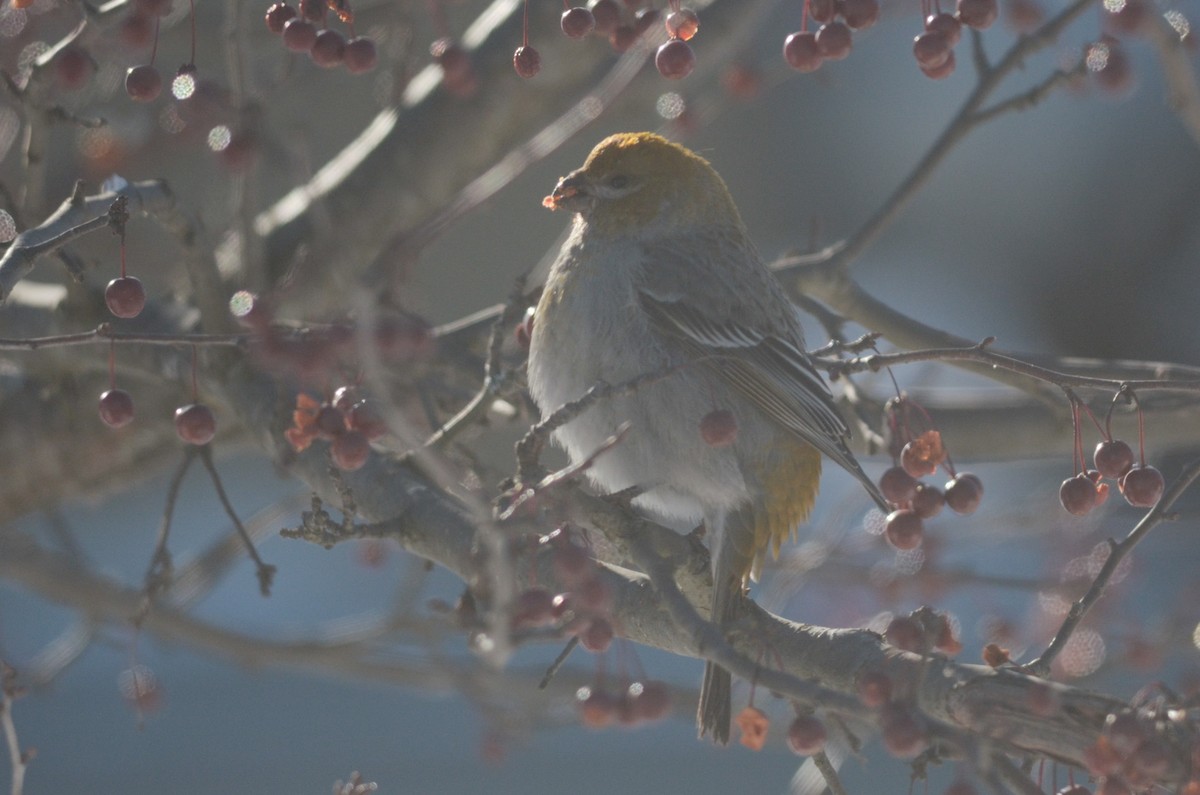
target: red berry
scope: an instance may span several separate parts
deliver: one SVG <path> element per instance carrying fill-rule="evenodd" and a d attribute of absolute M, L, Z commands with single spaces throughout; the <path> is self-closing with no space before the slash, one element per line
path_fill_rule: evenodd
<path fill-rule="evenodd" d="M 603 618 L 593 618 L 579 634 L 580 643 L 588 652 L 599 653 L 606 651 L 615 635 L 611 624 Z"/>
<path fill-rule="evenodd" d="M 548 590 L 542 587 L 532 587 L 518 594 L 514 604 L 512 618 L 514 627 L 534 627 L 543 626 L 553 622 L 553 597 Z"/>
<path fill-rule="evenodd" d="M 928 31 L 941 33 L 946 36 L 951 47 L 956 46 L 961 37 L 962 23 L 952 14 L 943 12 L 929 15 L 925 21 L 925 29 Z"/>
<path fill-rule="evenodd" d="M 216 421 L 212 411 L 205 405 L 197 403 L 176 408 L 174 419 L 177 435 L 185 442 L 196 445 L 206 445 L 215 437 Z"/>
<path fill-rule="evenodd" d="M 696 54 L 691 52 L 691 45 L 680 38 L 674 38 L 659 47 L 659 52 L 654 54 L 654 65 L 659 68 L 659 73 L 663 77 L 674 80 L 687 77 L 696 66 Z"/>
<path fill-rule="evenodd" d="M 651 680 L 630 685 L 629 692 L 633 698 L 634 707 L 637 717 L 643 720 L 650 721 L 658 720 L 664 717 L 669 713 L 671 704 L 669 691 L 665 683 Z M 634 689 L 640 684 L 640 692 L 633 694 Z"/>
<path fill-rule="evenodd" d="M 983 494 L 983 488 L 981 480 L 972 473 L 959 473 L 954 479 L 948 482 L 945 487 L 945 499 L 948 506 L 957 513 L 964 515 L 971 514 L 978 508 Z"/>
<path fill-rule="evenodd" d="M 534 77 L 540 70 L 541 66 L 540 55 L 536 49 L 529 45 L 525 45 L 516 49 L 513 58 L 513 65 L 515 70 L 520 77 L 528 79 Z"/>
<path fill-rule="evenodd" d="M 299 8 L 300 16 L 311 22 L 321 22 L 325 16 L 325 4 L 324 0 L 299 0 Z"/>
<path fill-rule="evenodd" d="M 131 395 L 122 389 L 114 388 L 102 393 L 99 399 L 99 413 L 103 422 L 110 427 L 119 428 L 128 424 L 134 419 L 134 406 Z"/>
<path fill-rule="evenodd" d="M 814 71 L 821 66 L 824 59 L 817 47 L 814 34 L 807 31 L 791 33 L 785 40 L 783 52 L 785 60 L 792 68 L 805 73 Z"/>
<path fill-rule="evenodd" d="M 596 688 L 583 687 L 578 691 L 576 696 L 581 715 L 581 719 L 585 726 L 593 728 L 601 728 L 612 723 L 616 715 L 617 699 L 602 689 Z"/>
<path fill-rule="evenodd" d="M 736 418 L 730 410 L 720 409 L 711 412 L 703 417 L 700 422 L 700 429 L 703 440 L 709 445 L 716 448 L 722 448 L 730 446 L 736 441 L 738 434 L 738 426 Z"/>
<path fill-rule="evenodd" d="M 593 569 L 593 560 L 584 548 L 573 542 L 567 542 L 556 548 L 553 553 L 552 565 L 556 576 L 568 585 L 573 585 L 582 581 L 585 575 L 590 575 Z"/>
<path fill-rule="evenodd" d="M 620 19 L 620 10 L 614 0 L 592 0 L 588 7 L 593 16 L 596 31 L 603 34 L 610 34 L 616 29 Z"/>
<path fill-rule="evenodd" d="M 937 445 L 931 444 L 932 437 L 926 435 L 922 436 L 912 440 L 905 444 L 901 451 L 900 464 L 909 474 L 915 478 L 931 475 L 935 472 L 943 456 L 939 441 Z"/>
<path fill-rule="evenodd" d="M 94 64 L 86 52 L 81 48 L 73 44 L 60 51 L 54 62 L 54 67 L 56 79 L 59 85 L 63 90 L 70 91 L 78 90 L 84 86 L 94 71 Z"/>
<path fill-rule="evenodd" d="M 884 637 L 888 643 L 900 649 L 911 652 L 919 652 L 924 651 L 927 645 L 924 629 L 920 622 L 909 616 L 898 616 L 891 621 L 885 630 Z"/>
<path fill-rule="evenodd" d="M 584 7 L 578 6 L 565 10 L 560 19 L 560 24 L 564 34 L 573 39 L 579 39 L 585 37 L 595 29 L 596 21 L 591 11 Z"/>
<path fill-rule="evenodd" d="M 1131 63 L 1123 48 L 1112 37 L 1105 37 L 1087 48 L 1085 59 L 1086 67 L 1092 72 L 1097 83 L 1104 91 L 1116 95 L 1122 95 L 1133 86 L 1133 73 Z"/>
<path fill-rule="evenodd" d="M 1009 25 L 1019 33 L 1030 33 L 1040 25 L 1044 17 L 1044 12 L 1035 0 L 1008 0 L 1006 8 L 1006 18 Z"/>
<path fill-rule="evenodd" d="M 866 707 L 879 707 L 891 700 L 892 684 L 890 677 L 882 671 L 875 669 L 870 669 L 859 675 L 856 685 L 859 699 Z"/>
<path fill-rule="evenodd" d="M 1103 441 L 1097 444 L 1094 453 L 1095 466 L 1102 476 L 1113 478 L 1120 478 L 1134 465 L 1134 453 L 1128 444 L 1123 441 L 1114 439 Z"/>
<path fill-rule="evenodd" d="M 162 81 L 158 71 L 151 65 L 146 64 L 128 68 L 126 76 L 125 85 L 127 93 L 134 101 L 145 102 L 151 102 L 159 95 L 162 85 Z"/>
<path fill-rule="evenodd" d="M 846 58 L 850 53 L 852 46 L 852 32 L 847 24 L 837 21 L 833 21 L 822 25 L 815 34 L 815 39 L 818 51 L 826 60 L 840 60 Z"/>
<path fill-rule="evenodd" d="M 328 441 L 347 431 L 345 416 L 342 411 L 331 404 L 326 403 L 320 407 L 313 421 L 313 427 L 316 433 L 317 437 Z"/>
<path fill-rule="evenodd" d="M 344 59 L 346 42 L 344 36 L 338 31 L 331 29 L 323 29 L 316 33 L 313 43 L 309 51 L 310 56 L 314 63 L 324 68 L 333 68 L 343 63 Z"/>
<path fill-rule="evenodd" d="M 306 52 L 310 51 L 316 39 L 317 33 L 316 27 L 309 21 L 300 17 L 296 17 L 285 22 L 282 35 L 283 41 L 286 48 L 294 52 Z"/>
<path fill-rule="evenodd" d="M 886 748 L 894 756 L 905 758 L 916 756 L 927 746 L 927 739 L 925 729 L 921 721 L 907 709 L 895 704 L 885 705 L 881 719 L 881 737 Z"/>
<path fill-rule="evenodd" d="M 105 302 L 110 312 L 120 318 L 133 318 L 140 314 L 145 305 L 146 297 L 141 281 L 134 277 L 125 276 L 116 278 L 109 282 L 105 291 Z"/>
<path fill-rule="evenodd" d="M 583 580 L 574 590 L 574 600 L 577 605 L 595 614 L 606 614 L 611 611 L 613 594 L 611 587 L 597 576 Z"/>
<path fill-rule="evenodd" d="M 809 15 L 815 22 L 822 23 L 827 23 L 833 20 L 837 12 L 837 7 L 836 0 L 809 0 Z"/>
<path fill-rule="evenodd" d="M 1126 1 L 1105 15 L 1108 28 L 1117 33 L 1133 34 L 1139 32 L 1145 22 L 1152 17 L 1153 6 L 1145 0 L 1124 0 Z M 1111 8 L 1106 2 L 1105 7 Z"/>
<path fill-rule="evenodd" d="M 375 409 L 371 402 L 364 400 L 353 405 L 351 409 L 346 413 L 346 424 L 350 430 L 358 431 L 364 435 L 368 441 L 375 441 L 387 434 L 387 426 L 382 417 Z"/>
<path fill-rule="evenodd" d="M 469 55 L 464 48 L 454 40 L 449 38 L 441 38 L 434 41 L 431 45 L 430 50 L 435 62 L 442 66 L 446 82 L 460 88 L 472 81 L 473 71 Z"/>
<path fill-rule="evenodd" d="M 941 65 L 934 67 L 930 67 L 920 66 L 921 72 L 931 79 L 938 80 L 945 78 L 952 74 L 956 66 L 956 59 L 954 51 L 952 49 L 948 54 L 947 58 Z"/>
<path fill-rule="evenodd" d="M 614 28 L 611 34 L 609 35 L 610 43 L 615 52 L 623 53 L 629 50 L 638 39 L 638 32 L 632 25 L 624 24 L 620 24 Z"/>
<path fill-rule="evenodd" d="M 356 387 L 351 385 L 345 385 L 336 389 L 330 402 L 333 406 L 343 412 L 348 413 L 354 405 L 361 400 Z"/>
<path fill-rule="evenodd" d="M 805 715 L 796 717 L 788 728 L 787 741 L 789 747 L 796 755 L 809 756 L 817 753 L 823 749 L 827 736 L 826 730 L 822 722 L 810 715 Z"/>
<path fill-rule="evenodd" d="M 952 48 L 946 35 L 939 32 L 927 31 L 914 38 L 913 53 L 919 65 L 924 69 L 932 69 L 943 65 L 952 53 Z M 933 472 L 922 472 L 922 476 Z"/>
<path fill-rule="evenodd" d="M 665 25 L 668 35 L 688 42 L 698 32 L 699 21 L 695 11 L 685 7 L 668 14 L 665 20 Z"/>
<path fill-rule="evenodd" d="M 878 20 L 880 12 L 878 0 L 841 0 L 839 7 L 844 20 L 852 28 L 858 30 L 868 28 L 875 24 Z"/>
<path fill-rule="evenodd" d="M 282 34 L 284 26 L 289 20 L 297 16 L 297 10 L 286 2 L 277 2 L 269 7 L 265 15 L 265 22 L 270 32 L 277 34 Z"/>
<path fill-rule="evenodd" d="M 941 490 L 931 484 L 918 483 L 912 499 L 912 510 L 923 519 L 933 518 L 940 513 L 945 503 L 945 499 Z"/>
<path fill-rule="evenodd" d="M 344 471 L 353 471 L 362 467 L 366 462 L 370 453 L 370 446 L 365 436 L 357 431 L 348 431 L 341 434 L 334 439 L 330 447 L 331 455 L 335 466 Z"/>
<path fill-rule="evenodd" d="M 372 38 L 363 36 L 358 36 L 349 40 L 346 44 L 344 55 L 344 62 L 348 71 L 353 74 L 360 74 L 368 72 L 374 69 L 378 62 L 377 48 Z"/>
<path fill-rule="evenodd" d="M 1096 484 L 1085 474 L 1081 473 L 1062 482 L 1060 489 L 1060 501 L 1065 509 L 1071 514 L 1081 516 L 1090 512 L 1095 506 L 1097 498 L 1097 491 Z"/>
<path fill-rule="evenodd" d="M 1135 465 L 1121 477 L 1119 484 L 1121 492 L 1129 504 L 1134 507 L 1147 508 L 1154 506 L 1162 495 L 1165 485 L 1163 476 L 1155 467 L 1148 465 Z"/>
<path fill-rule="evenodd" d="M 900 550 L 913 550 L 921 544 L 923 536 L 923 523 L 921 517 L 911 509 L 899 509 L 888 515 L 885 528 L 885 536 L 890 544 Z"/>
<path fill-rule="evenodd" d="M 122 43 L 131 48 L 137 48 L 148 46 L 154 38 L 154 25 L 150 18 L 140 13 L 135 10 L 124 18 L 119 27 L 119 35 Z"/>
<path fill-rule="evenodd" d="M 896 505 L 907 505 L 915 495 L 919 482 L 903 468 L 898 466 L 893 466 L 884 472 L 879 481 L 880 488 L 885 497 L 892 503 Z"/>
<path fill-rule="evenodd" d="M 977 30 L 982 30 L 991 26 L 997 19 L 999 12 L 996 0 L 958 0 L 956 15 L 961 22 Z"/>

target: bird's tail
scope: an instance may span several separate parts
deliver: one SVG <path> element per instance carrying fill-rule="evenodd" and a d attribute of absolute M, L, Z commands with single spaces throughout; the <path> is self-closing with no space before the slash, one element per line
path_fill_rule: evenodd
<path fill-rule="evenodd" d="M 697 716 L 699 736 L 702 738 L 711 733 L 714 742 L 724 745 L 729 743 L 732 714 L 732 688 L 731 673 L 710 661 L 706 663 L 701 689 Z M 720 628 L 733 621 L 740 596 L 740 583 L 731 578 L 725 578 L 720 582 L 714 583 L 711 620 Z"/>

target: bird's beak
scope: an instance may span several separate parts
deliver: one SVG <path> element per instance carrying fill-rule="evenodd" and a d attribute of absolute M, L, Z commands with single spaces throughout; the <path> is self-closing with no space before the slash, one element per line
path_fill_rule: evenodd
<path fill-rule="evenodd" d="M 560 179 L 552 193 L 544 198 L 542 202 L 543 206 L 554 211 L 562 209 L 574 212 L 583 211 L 591 205 L 593 197 L 588 190 L 588 181 L 585 174 L 581 170 L 577 170 Z"/>

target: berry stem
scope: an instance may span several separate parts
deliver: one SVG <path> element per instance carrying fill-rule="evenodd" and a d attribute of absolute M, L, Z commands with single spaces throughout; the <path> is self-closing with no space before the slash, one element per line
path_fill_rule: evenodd
<path fill-rule="evenodd" d="M 189 8 L 191 44 L 191 52 L 189 60 L 189 64 L 194 65 L 196 57 L 196 29 L 195 0 L 189 0 Z"/>
<path fill-rule="evenodd" d="M 109 385 L 110 389 L 115 389 L 115 353 L 116 345 L 115 341 L 111 341 L 110 346 L 108 366 L 109 372 Z"/>
<path fill-rule="evenodd" d="M 121 278 L 126 278 L 127 272 L 126 259 L 126 243 L 123 229 L 120 235 L 119 249 L 120 253 L 120 274 Z"/>
<path fill-rule="evenodd" d="M 1077 398 L 1072 393 L 1069 397 L 1071 401 L 1074 436 L 1073 462 L 1074 468 L 1074 472 L 1078 474 L 1085 471 L 1084 463 L 1085 459 L 1083 454 L 1080 409 L 1080 405 Z"/>
<path fill-rule="evenodd" d="M 523 12 L 522 35 L 522 46 L 529 46 L 529 0 L 525 0 Z"/>
<path fill-rule="evenodd" d="M 1145 434 L 1144 431 L 1144 414 L 1139 401 L 1137 407 L 1139 442 L 1139 452 L 1141 465 L 1144 469 L 1146 465 L 1146 459 L 1144 445 Z"/>
<path fill-rule="evenodd" d="M 803 32 L 807 31 L 810 4 L 811 0 L 804 0 L 802 8 L 802 18 L 800 31 Z M 927 0 L 923 0 L 924 3 Z"/>
<path fill-rule="evenodd" d="M 153 44 L 149 62 L 152 67 L 156 58 L 157 48 L 159 37 L 159 32 L 161 17 L 155 16 L 155 28 Z"/>
<path fill-rule="evenodd" d="M 196 403 L 198 398 L 197 373 L 198 346 L 194 344 L 191 347 L 192 351 L 191 362 L 191 390 L 192 402 Z"/>

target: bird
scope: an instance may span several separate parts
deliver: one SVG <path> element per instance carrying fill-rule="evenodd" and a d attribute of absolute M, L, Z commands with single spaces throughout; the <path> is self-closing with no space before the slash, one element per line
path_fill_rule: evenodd
<path fill-rule="evenodd" d="M 703 526 L 710 553 L 713 586 L 709 619 L 721 630 L 735 620 L 750 579 L 808 517 L 818 494 L 822 457 L 828 457 L 858 479 L 885 515 L 890 505 L 847 447 L 850 431 L 806 349 L 798 311 L 756 250 L 727 186 L 706 158 L 653 132 L 611 134 L 596 145 L 581 167 L 561 178 L 543 203 L 548 209 L 572 213 L 571 229 L 552 265 L 535 310 L 527 367 L 529 393 L 544 417 L 600 383 L 622 384 L 646 375 L 661 374 L 629 392 L 598 401 L 555 431 L 553 438 L 574 463 L 593 459 L 585 471 L 595 488 L 612 493 L 636 487 L 635 508 L 676 527 Z M 728 744 L 732 712 L 730 672 L 707 661 L 697 716 L 699 735 Z M 627 422 L 628 433 L 599 456 L 596 451 Z"/>

